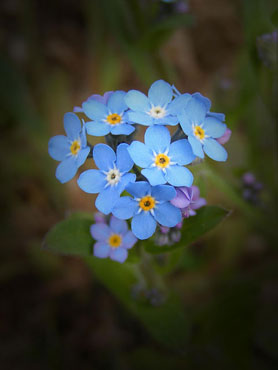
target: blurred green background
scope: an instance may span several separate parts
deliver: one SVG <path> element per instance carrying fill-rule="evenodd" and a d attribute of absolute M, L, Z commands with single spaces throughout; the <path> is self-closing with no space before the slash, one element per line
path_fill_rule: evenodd
<path fill-rule="evenodd" d="M 277 1 L 249 0 L 198 0 L 167 2 L 156 0 L 23 0 L 1 0 L 0 5 L 0 34 L 1 180 L 0 357 L 1 369 L 172 369 L 278 369 L 278 353 L 277 174 L 277 114 L 278 110 L 277 63 L 277 41 L 261 39 L 262 35 L 274 32 L 278 25 Z M 157 79 L 165 79 L 183 92 L 200 92 L 212 100 L 212 110 L 225 113 L 228 127 L 233 131 L 230 142 L 226 145 L 229 155 L 227 163 L 214 163 L 208 159 L 202 164 L 193 168 L 197 184 L 209 203 L 221 206 L 231 211 L 230 216 L 213 231 L 177 254 L 157 256 L 152 263 L 168 290 L 175 292 L 181 301 L 181 310 L 187 321 L 186 341 L 181 343 L 175 333 L 176 318 L 174 312 L 168 324 L 173 326 L 172 334 L 175 340 L 152 335 L 152 318 L 148 324 L 133 314 L 132 305 L 138 298 L 132 291 L 124 305 L 98 278 L 88 263 L 77 257 L 59 257 L 41 249 L 42 239 L 53 225 L 75 211 L 94 212 L 93 197 L 80 191 L 74 179 L 63 186 L 54 178 L 56 163 L 47 154 L 47 143 L 51 136 L 63 133 L 62 116 L 92 94 L 119 89 L 126 90 L 134 88 L 146 92 L 150 84 Z M 250 171 L 263 186 L 250 201 L 245 192 L 241 176 Z M 159 305 L 156 301 L 142 302 L 138 305 Z"/>

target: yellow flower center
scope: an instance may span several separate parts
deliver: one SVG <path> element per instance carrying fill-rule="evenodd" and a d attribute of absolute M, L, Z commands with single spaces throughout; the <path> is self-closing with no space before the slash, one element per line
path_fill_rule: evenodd
<path fill-rule="evenodd" d="M 199 140 L 203 140 L 205 137 L 205 132 L 203 128 L 199 126 L 195 126 L 194 131 L 195 138 L 196 136 Z"/>
<path fill-rule="evenodd" d="M 114 125 L 120 123 L 121 123 L 122 119 L 122 117 L 118 114 L 114 113 L 107 116 L 107 122 L 112 125 Z"/>
<path fill-rule="evenodd" d="M 108 243 L 110 247 L 115 248 L 119 247 L 120 246 L 122 241 L 122 237 L 118 234 L 112 234 L 109 238 Z"/>
<path fill-rule="evenodd" d="M 164 168 L 168 167 L 168 166 L 170 162 L 170 158 L 166 155 L 161 153 L 159 154 L 155 157 L 155 165 L 159 167 Z"/>
<path fill-rule="evenodd" d="M 76 155 L 79 151 L 81 147 L 80 142 L 79 140 L 74 140 L 76 141 L 73 141 L 71 145 L 70 150 L 72 154 L 72 155 Z"/>
<path fill-rule="evenodd" d="M 146 197 L 142 197 L 139 202 L 139 206 L 142 210 L 147 211 L 148 211 L 154 208 L 156 202 L 154 198 L 150 196 L 144 196 Z"/>

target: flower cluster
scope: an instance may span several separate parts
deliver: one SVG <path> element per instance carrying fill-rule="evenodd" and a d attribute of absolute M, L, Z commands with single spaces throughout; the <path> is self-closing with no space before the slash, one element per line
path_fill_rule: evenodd
<path fill-rule="evenodd" d="M 173 86 L 160 79 L 151 85 L 147 95 L 137 90 L 108 92 L 103 95 L 92 95 L 79 107 L 74 108 L 74 113 L 66 113 L 64 117 L 64 126 L 67 136 L 60 135 L 49 139 L 49 153 L 52 158 L 61 162 L 57 167 L 56 176 L 60 182 L 65 183 L 74 177 L 79 167 L 89 158 L 93 158 L 96 168 L 87 170 L 80 174 L 77 183 L 84 192 L 98 194 L 95 203 L 96 208 L 105 215 L 112 214 L 109 226 L 102 222 L 98 222 L 91 227 L 91 234 L 97 241 L 94 248 L 94 255 L 98 257 L 108 257 L 123 263 L 127 256 L 127 249 L 132 247 L 137 238 L 142 240 L 149 238 L 155 233 L 156 227 L 172 228 L 181 223 L 182 219 L 194 214 L 196 209 L 205 204 L 205 200 L 199 197 L 199 193 L 196 187 L 192 186 L 194 178 L 192 172 L 187 168 L 197 157 L 202 158 L 206 155 L 216 161 L 227 161 L 227 152 L 222 145 L 229 140 L 231 132 L 226 126 L 224 114 L 211 112 L 211 101 L 199 93 L 191 94 L 182 94 Z M 88 144 L 86 135 L 93 136 L 104 136 L 107 142 L 94 145 Z M 140 126 L 147 126 L 144 137 L 144 142 L 133 140 L 133 136 Z M 173 135 L 167 126 L 177 126 Z M 131 219 L 131 232 L 129 232 L 126 220 Z M 81 121 L 78 116 L 79 112 L 88 118 Z"/>

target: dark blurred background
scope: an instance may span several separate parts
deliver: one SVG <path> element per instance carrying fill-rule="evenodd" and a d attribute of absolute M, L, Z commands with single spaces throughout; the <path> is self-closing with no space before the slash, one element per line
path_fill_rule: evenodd
<path fill-rule="evenodd" d="M 0 54 L 1 170 L 0 369 L 16 369 L 185 369 L 278 369 L 278 331 L 277 196 L 277 32 L 278 16 L 274 1 L 246 0 L 196 0 L 184 1 L 134 0 L 0 0 Z M 227 126 L 234 132 L 227 146 L 229 157 L 226 163 L 213 163 L 209 159 L 194 170 L 198 185 L 210 204 L 220 205 L 233 212 L 218 228 L 196 243 L 185 248 L 176 265 L 163 274 L 168 285 L 179 294 L 190 321 L 189 340 L 183 349 L 167 348 L 154 339 L 140 322 L 96 278 L 82 258 L 56 256 L 41 249 L 43 237 L 53 225 L 76 210 L 95 211 L 92 197 L 80 191 L 74 179 L 63 186 L 54 177 L 56 164 L 47 154 L 47 143 L 51 136 L 63 133 L 63 115 L 95 92 L 101 94 L 108 90 L 137 88 L 146 93 L 150 83 L 161 78 L 173 84 L 182 92 L 200 92 L 212 99 L 212 110 L 226 113 Z"/>

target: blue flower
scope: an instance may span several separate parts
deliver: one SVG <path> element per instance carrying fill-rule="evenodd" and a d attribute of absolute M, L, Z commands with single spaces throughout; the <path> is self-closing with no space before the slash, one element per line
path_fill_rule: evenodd
<path fill-rule="evenodd" d="M 188 169 L 182 166 L 192 162 L 195 158 L 188 140 L 185 139 L 176 141 L 171 144 L 171 137 L 168 129 L 163 126 L 152 126 L 147 129 L 145 133 L 145 144 L 138 141 L 133 141 L 128 149 L 130 156 L 137 165 L 143 168 L 142 173 L 149 181 L 152 186 L 156 185 L 168 183 L 174 186 L 191 186 L 193 181 L 193 175 Z"/>
<path fill-rule="evenodd" d="M 127 151 L 128 144 L 122 143 L 117 148 L 117 156 L 110 146 L 103 144 L 97 144 L 93 150 L 93 158 L 99 170 L 93 169 L 88 170 L 82 173 L 78 179 L 77 183 L 82 190 L 88 193 L 99 193 L 96 199 L 96 208 L 103 213 L 106 214 L 110 213 L 115 203 L 129 182 L 134 182 L 136 178 L 135 174 L 128 173 L 134 164 Z"/>
<path fill-rule="evenodd" d="M 117 201 L 112 211 L 113 215 L 120 219 L 127 219 L 132 218 L 131 227 L 132 231 L 137 238 L 142 240 L 151 237 L 155 231 L 157 222 L 163 226 L 174 227 L 182 220 L 181 211 L 170 203 L 170 200 L 177 196 L 174 187 L 167 185 L 163 185 L 151 186 L 148 182 L 140 181 L 139 182 L 131 183 L 125 188 L 133 197 L 128 196 L 122 197 Z"/>
<path fill-rule="evenodd" d="M 125 102 L 124 98 L 126 93 L 122 91 L 117 91 L 109 94 L 107 101 L 105 101 L 107 97 L 104 96 L 102 100 L 93 96 L 82 104 L 82 108 L 84 112 L 92 121 L 86 123 L 86 130 L 89 135 L 98 136 L 102 136 L 106 135 L 110 133 L 114 135 L 128 135 L 132 133 L 135 129 L 130 123 L 127 112 L 128 108 Z"/>
<path fill-rule="evenodd" d="M 109 257 L 113 260 L 123 263 L 126 259 L 128 255 L 127 250 L 133 247 L 137 240 L 137 239 L 132 232 L 128 230 L 128 226 L 126 221 L 121 220 L 111 215 L 109 226 L 105 223 L 98 223 L 91 226 L 90 231 L 93 238 L 98 241 L 94 245 L 94 256 L 101 258 L 105 258 Z"/>
<path fill-rule="evenodd" d="M 168 125 L 173 126 L 178 123 L 177 115 L 180 107 L 175 98 L 172 102 L 173 92 L 171 85 L 161 79 L 152 84 L 148 92 L 148 97 L 144 94 L 136 90 L 131 90 L 126 94 L 125 99 L 126 104 L 132 110 L 128 113 L 130 121 L 147 126 L 158 125 Z"/>
<path fill-rule="evenodd" d="M 215 139 L 219 138 L 226 132 L 226 125 L 221 121 L 224 119 L 224 115 L 217 113 L 213 113 L 209 112 L 210 104 L 204 102 L 205 98 L 200 95 L 192 96 L 188 101 L 185 107 L 178 116 L 182 128 L 185 134 L 188 135 L 188 140 L 192 148 L 194 154 L 200 158 L 204 158 L 204 152 L 211 158 L 217 161 L 226 161 L 227 157 L 227 153 L 223 146 Z"/>
<path fill-rule="evenodd" d="M 67 135 L 68 136 L 60 135 L 53 137 L 49 140 L 48 149 L 49 154 L 54 160 L 61 161 L 56 170 L 56 177 L 62 184 L 72 179 L 75 175 L 78 169 L 85 161 L 88 156 L 90 149 L 87 145 L 85 130 L 85 126 L 81 127 L 81 123 L 78 117 L 73 113 L 66 113 L 64 116 L 64 128 Z"/>

